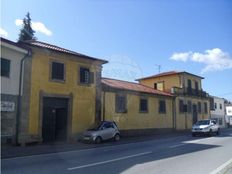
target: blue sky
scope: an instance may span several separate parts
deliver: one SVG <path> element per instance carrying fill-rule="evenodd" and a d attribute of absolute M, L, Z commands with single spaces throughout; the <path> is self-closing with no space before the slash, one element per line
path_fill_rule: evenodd
<path fill-rule="evenodd" d="M 109 60 L 108 64 L 104 65 L 103 70 L 103 76 L 132 81 L 138 78 L 159 73 L 159 64 L 161 67 L 160 72 L 173 70 L 182 71 L 187 71 L 205 77 L 203 81 L 203 89 L 213 95 L 226 98 L 232 100 L 232 0 L 156 0 L 107 0 L 90 1 L 66 0 L 49 1 L 47 0 L 34 1 L 26 0 L 1 0 L 1 35 L 6 38 L 15 41 L 17 40 L 20 28 L 20 19 L 23 19 L 28 11 L 30 12 L 34 27 L 37 31 L 35 35 L 39 40 L 53 44 L 85 54 L 104 59 Z"/>

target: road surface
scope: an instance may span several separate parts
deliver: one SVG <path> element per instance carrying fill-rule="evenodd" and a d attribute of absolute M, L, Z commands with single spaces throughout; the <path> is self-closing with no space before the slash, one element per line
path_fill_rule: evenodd
<path fill-rule="evenodd" d="M 5 174 L 52 174 L 52 173 L 59 174 L 116 174 L 167 174 L 213 174 L 225 163 L 232 159 L 232 130 L 223 132 L 220 136 L 206 137 L 192 137 L 189 135 L 184 135 L 173 137 L 158 139 L 148 140 L 141 142 L 136 142 L 111 146 L 82 150 L 77 150 L 73 151 L 50 154 L 36 155 L 24 157 L 19 157 L 6 159 L 2 159 L 1 164 L 2 173 Z"/>

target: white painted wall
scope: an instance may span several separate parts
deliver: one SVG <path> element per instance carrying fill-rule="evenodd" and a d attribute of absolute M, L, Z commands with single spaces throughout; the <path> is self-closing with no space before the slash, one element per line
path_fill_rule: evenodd
<path fill-rule="evenodd" d="M 231 127 L 232 125 L 232 105 L 230 106 L 225 106 L 226 110 L 226 113 L 225 120 L 227 124 L 228 122 Z"/>
<path fill-rule="evenodd" d="M 226 106 L 226 115 L 231 116 L 232 116 L 232 106 Z"/>
<path fill-rule="evenodd" d="M 222 121 L 222 125 L 219 126 L 221 127 L 225 127 L 225 108 L 224 99 L 222 98 L 217 97 L 213 97 L 214 99 L 214 107 L 215 107 L 215 102 L 217 106 L 217 107 L 218 108 L 213 108 L 216 110 L 211 110 L 211 118 L 217 119 L 219 121 L 220 118 Z M 220 109 L 220 105 L 222 106 Z"/>
<path fill-rule="evenodd" d="M 1 76 L 1 94 L 5 94 L 18 95 L 19 87 L 20 68 L 20 64 L 21 60 L 27 53 L 27 51 L 16 46 L 6 43 L 1 40 L 1 58 L 4 58 L 10 60 L 10 73 L 9 78 L 7 77 Z"/>

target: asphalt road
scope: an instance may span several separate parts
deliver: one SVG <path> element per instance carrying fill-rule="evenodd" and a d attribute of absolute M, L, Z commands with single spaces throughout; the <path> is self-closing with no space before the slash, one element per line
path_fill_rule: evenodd
<path fill-rule="evenodd" d="M 208 137 L 195 137 L 193 138 L 189 135 L 185 135 L 161 139 L 156 139 L 112 146 L 102 147 L 91 149 L 79 150 L 50 154 L 36 155 L 32 156 L 2 159 L 1 164 L 2 173 L 17 174 L 30 174 L 45 173 L 85 174 L 116 174 L 120 173 L 125 174 L 148 174 L 152 173 L 163 174 L 212 174 L 225 163 L 232 159 L 232 130 L 223 132 L 220 136 Z"/>

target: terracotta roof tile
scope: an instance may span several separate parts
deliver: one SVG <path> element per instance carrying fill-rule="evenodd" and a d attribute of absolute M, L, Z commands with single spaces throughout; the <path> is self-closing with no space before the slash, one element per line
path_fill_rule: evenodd
<path fill-rule="evenodd" d="M 154 75 L 146 77 L 141 78 L 139 79 L 135 79 L 139 81 L 140 80 L 153 78 L 158 77 L 164 76 L 175 75 L 183 72 L 172 71 L 168 71 L 170 72 L 166 72 Z"/>
<path fill-rule="evenodd" d="M 137 81 L 142 80 L 154 78 L 160 77 L 173 75 L 182 74 L 184 73 L 190 75 L 203 79 L 205 79 L 203 77 L 193 74 L 190 73 L 185 71 L 169 71 L 167 72 L 166 72 L 150 76 L 137 79 L 136 78 Z"/>
<path fill-rule="evenodd" d="M 105 60 L 100 59 L 92 57 L 82 54 L 81 54 L 77 52 L 66 49 L 58 46 L 54 45 L 39 41 L 35 40 L 28 40 L 30 41 L 26 41 L 20 42 L 27 45 L 34 46 L 42 48 L 50 49 L 51 50 L 60 52 L 74 55 L 79 56 L 85 58 L 91 59 L 99 61 L 103 61 L 101 62 L 106 63 L 108 62 Z"/>
<path fill-rule="evenodd" d="M 153 88 L 142 85 L 137 83 L 125 81 L 113 79 L 106 78 L 102 78 L 102 80 L 101 80 L 103 84 L 113 88 L 120 89 L 129 90 L 134 91 L 147 93 L 151 94 L 160 95 L 169 96 L 173 96 L 172 94 L 165 92 L 153 89 Z"/>

